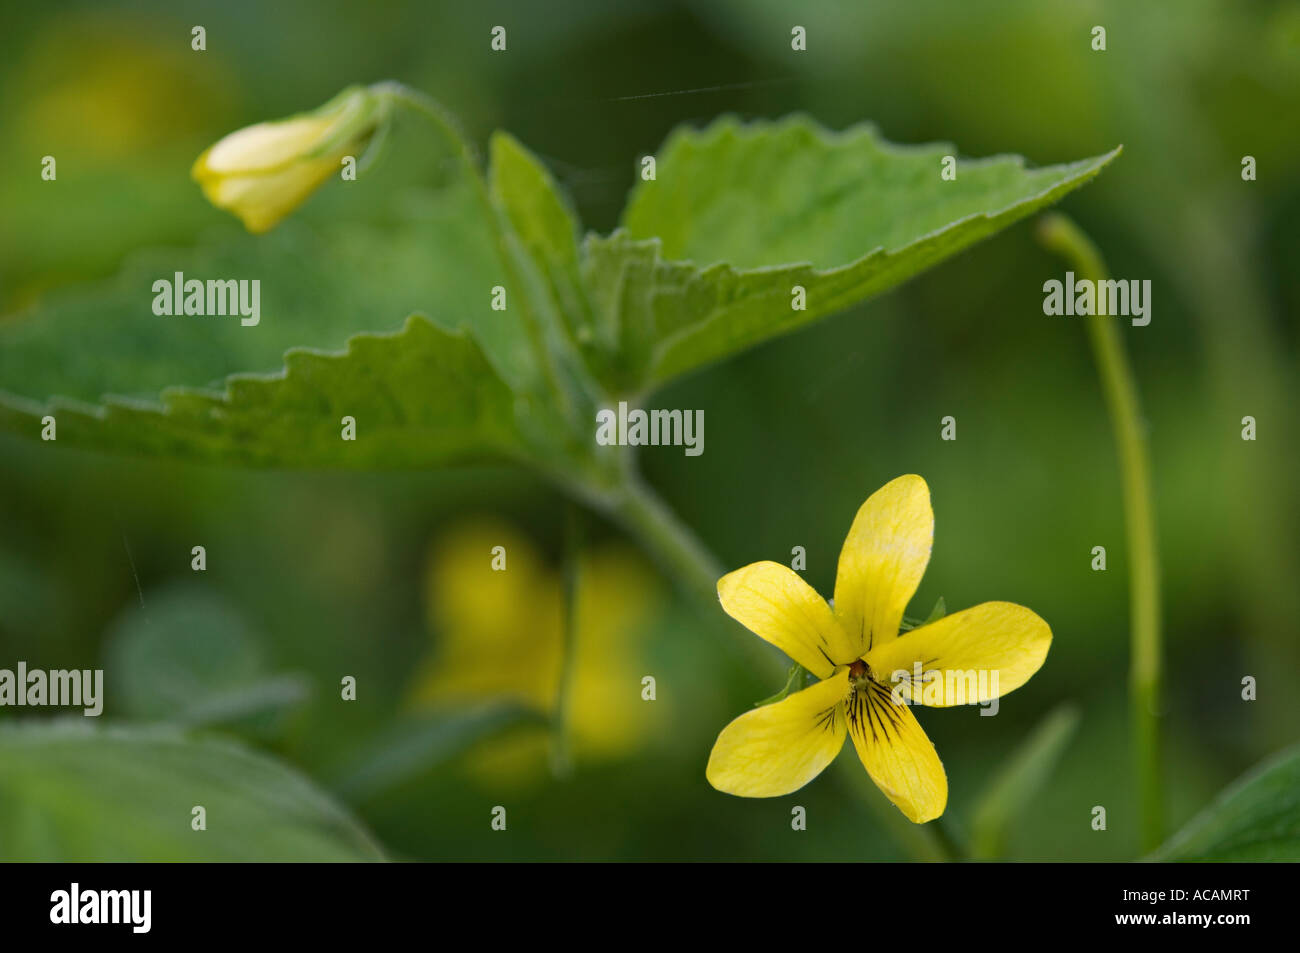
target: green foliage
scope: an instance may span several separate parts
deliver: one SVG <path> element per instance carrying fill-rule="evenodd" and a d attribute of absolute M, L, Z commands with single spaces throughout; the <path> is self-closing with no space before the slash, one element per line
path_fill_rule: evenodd
<path fill-rule="evenodd" d="M 1057 200 L 1094 177 L 1120 151 L 1060 166 L 1026 171 L 1022 158 L 1011 156 L 959 163 L 955 181 L 940 179 L 941 159 L 957 150 L 945 143 L 903 148 L 882 141 L 872 126 L 863 126 L 835 135 L 802 116 L 774 124 L 720 120 L 703 131 L 683 130 L 672 136 L 661 151 L 657 179 L 637 185 L 623 219 L 626 236 L 615 235 L 603 256 L 627 261 L 616 308 L 633 362 L 647 385 L 656 384 L 873 297 Z M 807 310 L 791 309 L 791 287 L 798 284 L 807 290 Z"/>
<path fill-rule="evenodd" d="M 761 707 L 781 701 L 793 692 L 802 688 L 806 672 L 800 664 L 794 663 L 789 669 L 786 682 L 778 692 L 766 698 L 754 703 L 754 707 Z"/>
<path fill-rule="evenodd" d="M 952 146 L 895 147 L 864 126 L 836 135 L 805 118 L 743 124 L 730 118 L 672 135 L 659 154 L 656 180 L 639 183 L 614 234 L 585 236 L 571 203 L 542 163 L 504 132 L 492 136 L 487 174 L 476 169 L 449 125 L 437 120 L 448 149 L 431 168 L 437 191 L 404 191 L 375 222 L 310 229 L 290 223 L 260 237 L 218 229 L 188 249 L 147 252 L 129 263 L 115 282 L 51 299 L 0 325 L 0 429 L 37 439 L 46 413 L 57 417 L 58 445 L 271 467 L 426 468 L 474 461 L 528 464 L 616 514 L 634 489 L 622 453 L 593 445 L 594 411 L 623 397 L 636 401 L 671 380 L 882 293 L 1085 184 L 1118 153 L 1032 171 L 1014 156 L 960 163 L 955 181 L 940 178 L 940 160 Z M 62 724 L 0 730 L 0 845 L 14 859 L 380 859 L 378 848 L 331 801 L 289 769 L 230 744 L 151 729 L 77 730 Z M 301 686 L 269 675 L 237 617 L 199 600 L 197 621 L 163 597 L 157 619 L 128 616 L 109 642 L 127 713 L 185 724 L 241 725 L 292 704 Z M 337 789 L 357 799 L 388 792 L 482 739 L 538 717 L 504 704 L 402 720 L 335 773 Z M 152 283 L 178 272 L 186 278 L 261 280 L 261 321 L 245 328 L 237 317 L 154 316 Z M 209 832 L 190 831 L 189 809 L 207 807 Z M 791 308 L 794 284 L 806 289 L 807 310 Z M 179 630 L 189 639 L 183 651 L 160 634 Z M 355 418 L 356 440 L 342 440 L 343 417 Z M 491 307 L 497 286 L 506 292 L 506 309 Z M 640 526 L 668 519 L 653 506 Z M 803 681 L 796 667 L 783 692 Z"/>
<path fill-rule="evenodd" d="M 409 195 L 388 226 L 329 230 L 319 236 L 291 227 L 265 238 L 217 236 L 192 251 L 153 253 L 138 260 L 111 286 L 52 303 L 0 326 L 0 427 L 35 438 L 44 413 L 57 417 L 59 444 L 281 467 L 425 467 L 469 461 L 525 461 L 589 487 L 609 484 L 615 471 L 590 441 L 594 410 L 614 395 L 635 394 L 877 294 L 1059 198 L 1090 179 L 1116 154 L 1032 171 L 1012 157 L 961 163 L 955 182 L 938 174 L 947 144 L 904 149 L 884 143 L 868 126 L 837 135 L 799 117 L 776 124 L 720 120 L 707 129 L 673 134 L 661 153 L 657 178 L 635 188 L 619 231 L 578 242 L 578 220 L 547 170 L 509 135 L 494 135 L 486 182 L 459 152 L 438 166 L 442 186 L 435 195 Z M 236 317 L 154 316 L 151 282 L 179 271 L 189 278 L 263 278 L 262 323 L 244 328 Z M 791 310 L 793 284 L 807 288 L 808 310 Z M 489 291 L 498 285 L 507 291 L 506 310 L 491 308 Z M 356 418 L 357 440 L 341 440 L 341 417 Z"/>
<path fill-rule="evenodd" d="M 972 822 L 971 852 L 974 859 L 991 859 L 1001 856 L 1006 850 L 1009 831 L 1021 813 L 1031 806 L 1035 798 L 1046 785 L 1051 773 L 1077 729 L 1080 715 L 1073 705 L 1062 705 L 1047 715 L 1017 749 L 1008 756 L 988 782 L 976 805 Z"/>
<path fill-rule="evenodd" d="M 504 459 L 516 451 L 519 443 L 510 393 L 492 371 L 477 344 L 462 333 L 449 332 L 413 315 L 398 334 L 356 334 L 340 354 L 293 348 L 285 356 L 284 370 L 280 374 L 230 376 L 221 391 L 192 388 L 167 388 L 155 403 L 108 396 L 97 408 L 56 398 L 47 406 L 18 402 L 0 405 L 0 422 L 13 429 L 39 433 L 41 414 L 53 413 L 58 421 L 58 440 L 85 447 L 138 451 L 256 465 L 291 466 L 401 467 L 469 459 Z M 343 416 L 352 416 L 362 437 L 353 442 L 341 439 Z"/>
<path fill-rule="evenodd" d="M 944 617 L 947 613 L 945 600 L 941 595 L 926 618 L 919 619 L 905 614 L 900 623 L 900 631 L 907 631 L 934 622 Z"/>
<path fill-rule="evenodd" d="M 106 668 L 115 674 L 106 687 L 112 696 L 105 704 L 108 709 L 142 721 L 166 721 L 179 725 L 236 724 L 267 730 L 276 727 L 279 715 L 305 699 L 309 688 L 303 678 L 288 674 L 274 675 L 268 671 L 260 643 L 237 609 L 201 585 L 182 584 L 151 594 L 147 610 L 136 605 L 127 610 L 106 636 Z"/>
<path fill-rule="evenodd" d="M 171 729 L 96 729 L 79 720 L 0 727 L 0 859 L 11 861 L 373 861 L 385 859 L 369 835 L 332 800 L 294 770 L 232 742 L 207 738 L 189 738 Z M 206 831 L 191 828 L 193 806 L 206 808 Z"/>
<path fill-rule="evenodd" d="M 955 0 L 849 5 L 817 0 L 804 13 L 811 53 L 791 55 L 788 2 L 548 5 L 508 0 L 511 51 L 487 56 L 486 43 L 418 43 L 434 10 L 446 33 L 487 39 L 474 5 L 401 1 L 383 6 L 386 28 L 357 43 L 358 20 L 341 7 L 296 1 L 212 6 L 208 31 L 229 41 L 196 56 L 183 41 L 188 26 L 139 5 L 13 5 L 1 41 L 0 388 L 41 402 L 86 379 L 86 401 L 109 392 L 154 399 L 166 385 L 207 386 L 231 373 L 277 371 L 290 347 L 341 351 L 352 332 L 391 333 L 412 313 L 474 335 L 502 379 L 532 366 L 532 343 L 514 326 L 515 285 L 503 279 L 491 239 L 474 231 L 480 197 L 416 140 L 434 136 L 406 114 L 359 182 L 330 184 L 272 234 L 239 235 L 227 213 L 211 207 L 188 175 L 194 157 L 238 126 L 308 107 L 353 75 L 380 77 L 400 68 L 446 98 L 477 144 L 505 127 L 536 152 L 579 211 L 578 246 L 616 227 L 637 166 L 683 120 L 702 125 L 723 112 L 773 118 L 804 109 L 833 129 L 869 116 L 902 143 L 940 134 L 976 157 L 1012 149 L 1041 162 L 1067 161 L 1125 143 L 1123 161 L 1063 202 L 1104 249 L 1116 277 L 1151 278 L 1160 302 L 1153 328 L 1123 333 L 1131 344 L 1155 449 L 1170 678 L 1162 701 L 1169 814 L 1191 817 L 1237 774 L 1237 766 L 1295 743 L 1300 695 L 1269 691 L 1248 705 L 1208 684 L 1204 658 L 1250 658 L 1247 671 L 1295 672 L 1294 606 L 1300 600 L 1294 345 L 1299 291 L 1285 265 L 1300 258 L 1300 139 L 1277 119 L 1300 111 L 1300 6 L 1199 1 L 1173 20 L 1153 4 L 1109 4 L 1110 53 L 1088 48 L 1088 11 L 1017 0 L 995 8 Z M 980 780 L 1060 697 L 1084 704 L 1080 726 L 1045 786 L 1014 822 L 1008 856 L 1089 861 L 1131 860 L 1138 847 L 1129 770 L 1105 770 L 1127 746 L 1128 597 L 1121 557 L 1108 573 L 1061 571 L 1077 565 L 1082 544 L 1124 538 L 1114 456 L 1081 324 L 1037 319 L 1041 281 L 1061 271 L 1034 245 L 1025 222 L 851 313 L 669 385 L 659 406 L 705 407 L 711 450 L 696 460 L 674 451 L 639 453 L 651 485 L 729 567 L 808 546 L 811 583 L 826 591 L 845 523 L 868 491 L 903 471 L 924 473 L 938 506 L 935 560 L 911 611 L 920 616 L 941 589 L 960 607 L 1003 597 L 1032 607 L 1053 624 L 1048 664 L 990 720 L 970 710 L 916 713 L 938 744 L 952 779 L 947 823 L 969 834 Z M 121 535 L 128 537 L 149 610 L 172 578 L 191 578 L 183 554 L 197 541 L 210 545 L 206 584 L 237 601 L 265 655 L 312 674 L 316 699 L 276 743 L 295 763 L 334 789 L 340 756 L 386 738 L 430 635 L 420 622 L 421 555 L 450 520 L 489 509 L 556 549 L 556 498 L 526 472 L 262 473 L 83 453 L 0 432 L 0 664 L 109 666 L 109 706 L 122 684 L 102 638 L 138 602 Z M 509 837 L 483 835 L 488 789 L 444 764 L 387 789 L 358 808 L 397 856 L 504 860 L 889 860 L 916 830 L 882 797 L 850 752 L 797 799 L 809 809 L 809 830 L 773 838 L 773 803 L 740 803 L 717 795 L 700 777 L 701 761 L 724 721 L 785 682 L 729 653 L 721 615 L 663 602 L 651 667 L 660 677 L 663 728 L 652 747 L 637 747 L 609 766 L 582 759 L 573 780 L 512 794 Z M 225 342 L 256 353 L 205 367 L 225 344 L 204 339 L 209 320 L 148 315 L 148 280 L 182 269 L 196 276 L 263 277 L 263 324 Z M 132 286 L 132 319 L 148 327 L 132 371 L 107 359 L 123 326 L 105 310 L 44 348 L 16 347 L 17 324 L 40 325 L 69 300 L 65 288 L 121 271 L 133 249 L 166 248 Z M 187 261 L 206 253 L 296 246 L 275 272 L 209 268 Z M 313 43 L 288 54 L 277 45 L 286 21 L 311 20 Z M 484 288 L 499 280 L 511 288 L 511 312 L 486 312 Z M 935 440 L 935 420 L 954 411 L 964 428 L 958 444 Z M 1107 804 L 1109 834 L 1079 822 L 1079 805 Z M 1150 55 L 1125 55 L 1116 38 L 1162 35 Z M 312 274 L 316 254 L 376 248 Z M 338 703 L 337 678 L 358 675 L 362 701 Z M 1243 443 L 1234 422 L 1251 413 L 1261 422 L 1259 442 Z M 418 218 L 429 225 L 409 243 L 383 243 Z M 42 155 L 59 157 L 58 182 L 36 174 Z M 1243 151 L 1259 159 L 1258 181 L 1238 176 Z"/>
<path fill-rule="evenodd" d="M 947 614 L 945 599 L 941 595 L 937 600 L 930 613 L 921 624 L 926 625 L 939 620 Z"/>
<path fill-rule="evenodd" d="M 1158 850 L 1152 859 L 1162 861 L 1251 861 L 1300 862 L 1300 746 L 1288 749 L 1254 768 L 1225 790 L 1212 804 Z"/>

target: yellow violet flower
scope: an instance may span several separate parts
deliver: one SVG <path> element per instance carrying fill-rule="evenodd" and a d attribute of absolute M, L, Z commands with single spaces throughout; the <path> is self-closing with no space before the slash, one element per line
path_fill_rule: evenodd
<path fill-rule="evenodd" d="M 532 541 L 508 524 L 486 520 L 461 524 L 440 537 L 432 549 L 427 578 L 428 620 L 440 637 L 437 649 L 415 674 L 410 701 L 415 707 L 454 706 L 509 697 L 549 715 L 554 711 L 564 656 L 563 581 L 559 570 L 548 565 Z M 655 574 L 633 549 L 618 543 L 596 543 L 583 554 L 578 597 L 576 650 L 568 701 L 569 728 L 574 757 L 581 761 L 614 760 L 644 743 L 655 728 L 659 705 L 647 705 L 640 696 L 646 638 L 659 596 Z M 484 741 L 466 761 L 469 772 L 485 783 L 523 785 L 544 772 L 548 742 L 546 730 L 535 728 Z M 504 548 L 506 570 L 494 571 L 489 563 L 496 546 Z"/>
<path fill-rule="evenodd" d="M 723 610 L 816 676 L 820 681 L 776 703 L 742 714 L 723 729 L 714 745 L 706 771 L 709 782 L 720 791 L 746 797 L 780 796 L 796 791 L 817 776 L 839 753 L 847 733 L 871 779 L 912 822 L 922 823 L 941 816 L 948 800 L 944 766 L 907 703 L 940 706 L 986 702 L 1023 685 L 1042 665 L 1052 639 L 1048 625 L 1030 609 L 1007 602 L 986 602 L 900 634 L 900 622 L 928 564 L 933 541 L 933 517 L 927 483 L 916 474 L 897 478 L 870 496 L 858 511 L 839 557 L 833 602 L 829 605 L 794 570 L 774 562 L 758 562 L 726 575 L 717 584 Z"/>
<path fill-rule="evenodd" d="M 319 109 L 282 120 L 256 124 L 230 133 L 200 155 L 191 172 L 211 203 L 238 216 L 251 233 L 266 232 L 307 199 L 327 178 L 341 171 L 343 156 L 360 154 L 388 113 L 390 100 L 381 89 L 356 86 L 347 88 Z"/>

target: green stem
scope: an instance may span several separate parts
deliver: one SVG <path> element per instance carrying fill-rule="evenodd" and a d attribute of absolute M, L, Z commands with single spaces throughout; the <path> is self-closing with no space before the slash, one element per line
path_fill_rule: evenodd
<path fill-rule="evenodd" d="M 629 468 L 625 469 L 623 482 L 610 501 L 609 509 L 635 535 L 642 541 L 664 568 L 683 584 L 690 594 L 708 606 L 717 602 L 716 583 L 724 573 L 722 566 L 692 532 L 646 484 Z"/>
<path fill-rule="evenodd" d="M 577 653 L 578 611 L 578 595 L 581 576 L 581 563 L 583 539 L 581 509 L 577 504 L 569 503 L 565 508 L 564 549 L 563 553 L 562 640 L 561 667 L 552 717 L 551 734 L 551 763 L 553 774 L 562 777 L 568 776 L 572 767 L 569 722 L 570 697 Z"/>
<path fill-rule="evenodd" d="M 933 833 L 936 842 L 943 854 L 943 859 L 950 862 L 959 862 L 969 857 L 969 850 L 956 835 L 946 820 L 942 816 L 930 822 L 925 827 Z"/>
<path fill-rule="evenodd" d="M 624 463 L 620 486 L 607 500 L 606 506 L 701 606 L 711 613 L 718 612 L 717 582 L 724 574 L 723 568 L 695 535 L 637 474 L 629 458 Z M 782 685 L 787 677 L 789 663 L 784 655 L 768 643 L 756 638 L 740 624 L 727 622 L 727 627 L 734 637 L 730 646 L 767 681 Z"/>
<path fill-rule="evenodd" d="M 887 798 L 868 776 L 850 743 L 846 742 L 846 748 L 828 770 L 837 772 L 840 782 L 846 786 L 854 801 L 864 804 L 870 811 L 879 825 L 912 860 L 922 862 L 951 862 L 961 858 L 943 832 L 939 831 L 934 821 L 924 824 L 916 824 L 907 819 Z"/>
<path fill-rule="evenodd" d="M 388 81 L 374 85 L 372 89 L 378 95 L 387 97 L 391 101 L 413 108 L 431 121 L 440 134 L 448 140 L 457 156 L 470 170 L 476 171 L 476 157 L 454 116 L 431 97 L 422 92 L 395 81 Z M 478 183 L 481 196 L 486 202 L 487 198 L 486 189 L 482 187 L 482 180 L 475 173 L 474 178 Z"/>
<path fill-rule="evenodd" d="M 1135 379 L 1118 329 L 1118 317 L 1098 314 L 1085 319 L 1114 435 L 1120 470 L 1129 558 L 1131 650 L 1130 696 L 1134 751 L 1137 767 L 1143 851 L 1152 850 L 1162 842 L 1163 804 L 1159 766 L 1159 708 L 1161 696 L 1161 644 L 1159 574 L 1148 446 L 1143 428 Z M 1093 282 L 1107 279 L 1107 269 L 1096 247 L 1074 223 L 1061 214 L 1051 214 L 1041 221 L 1039 235 L 1044 245 L 1067 260 L 1082 277 Z"/>

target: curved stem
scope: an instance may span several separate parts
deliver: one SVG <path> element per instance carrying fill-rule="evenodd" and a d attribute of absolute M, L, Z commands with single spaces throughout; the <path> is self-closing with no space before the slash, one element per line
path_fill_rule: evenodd
<path fill-rule="evenodd" d="M 695 535 L 639 476 L 626 470 L 625 481 L 611 503 L 611 510 L 635 535 L 643 541 L 655 556 L 685 587 L 693 596 L 710 605 L 717 601 L 716 582 L 724 573 L 722 566 Z"/>
<path fill-rule="evenodd" d="M 450 142 L 457 157 L 471 169 L 475 169 L 476 157 L 454 116 L 427 94 L 396 81 L 387 81 L 371 87 L 375 93 L 414 109 L 430 120 L 438 131 Z M 486 189 L 482 187 L 482 180 L 475 176 L 479 183 L 481 195 L 485 201 L 487 197 Z"/>
<path fill-rule="evenodd" d="M 629 459 L 623 469 L 622 483 L 606 503 L 607 507 L 701 606 L 715 613 L 718 607 L 717 582 L 724 574 L 722 566 L 692 531 L 637 474 Z M 767 643 L 755 637 L 736 622 L 727 625 L 735 637 L 732 645 L 764 679 L 778 685 L 786 680 L 789 664 L 784 655 Z"/>
<path fill-rule="evenodd" d="M 725 573 L 723 567 L 692 531 L 637 474 L 629 459 L 622 471 L 622 482 L 614 493 L 606 497 L 605 507 L 632 533 L 671 576 L 679 582 L 688 594 L 711 612 L 716 612 L 718 603 L 717 582 Z M 788 662 L 783 654 L 768 644 L 756 638 L 741 626 L 733 623 L 728 627 L 736 637 L 732 644 L 764 679 L 783 685 L 788 673 Z"/>
<path fill-rule="evenodd" d="M 1098 314 L 1085 319 L 1114 435 L 1120 469 L 1129 560 L 1131 648 L 1130 698 L 1134 749 L 1137 765 L 1143 851 L 1154 849 L 1162 842 L 1163 800 L 1159 767 L 1159 709 L 1162 679 L 1159 574 L 1148 446 L 1143 428 L 1135 379 L 1114 316 Z M 1095 245 L 1071 220 L 1057 213 L 1043 218 L 1038 235 L 1045 246 L 1068 260 L 1084 279 L 1096 282 L 1107 279 L 1107 270 Z"/>

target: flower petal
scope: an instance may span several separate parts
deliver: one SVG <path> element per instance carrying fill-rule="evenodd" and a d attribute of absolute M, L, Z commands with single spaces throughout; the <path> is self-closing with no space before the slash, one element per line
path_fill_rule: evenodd
<path fill-rule="evenodd" d="M 837 665 L 848 664 L 860 655 L 841 628 L 826 601 L 793 570 L 776 562 L 764 561 L 749 565 L 726 575 L 718 583 L 718 593 L 723 608 L 731 616 L 759 636 L 779 648 L 792 659 L 820 678 L 827 678 Z"/>
<path fill-rule="evenodd" d="M 933 745 L 907 706 L 894 704 L 887 687 L 867 680 L 853 695 L 846 707 L 848 730 L 860 759 L 872 779 L 893 804 L 915 823 L 924 823 L 941 815 L 945 811 L 948 789 L 945 771 Z"/>
<path fill-rule="evenodd" d="M 352 86 L 316 110 L 281 120 L 259 123 L 230 133 L 201 154 L 190 171 L 212 203 L 239 216 L 249 231 L 257 233 L 268 231 L 339 170 L 343 156 L 359 154 L 388 116 L 392 95 L 381 88 Z"/>
<path fill-rule="evenodd" d="M 761 707 L 739 716 L 723 729 L 713 747 L 706 771 L 708 782 L 719 791 L 745 797 L 781 796 L 797 790 L 813 779 L 832 761 L 843 745 L 845 730 L 842 702 L 848 691 L 848 671 L 843 671 L 773 704 Z"/>
<path fill-rule="evenodd" d="M 226 176 L 204 176 L 198 180 L 210 203 L 240 217 L 249 231 L 258 234 L 266 232 L 306 200 L 338 167 L 338 158 L 303 160 L 279 169 L 260 174 L 237 174 Z"/>
<path fill-rule="evenodd" d="M 283 120 L 257 123 L 228 134 L 207 150 L 202 158 L 205 171 L 215 175 L 246 174 L 274 170 L 309 154 L 328 134 L 333 124 L 332 119 L 305 116 Z"/>
<path fill-rule="evenodd" d="M 839 558 L 834 597 L 835 614 L 854 643 L 859 657 L 872 647 L 897 635 L 905 608 L 916 591 L 929 560 L 933 538 L 933 519 L 928 486 L 920 476 L 906 475 L 895 479 L 871 495 L 859 510 L 850 529 Z"/>
<path fill-rule="evenodd" d="M 893 640 L 878 643 L 864 658 L 878 680 L 900 685 L 900 696 L 922 704 L 938 707 L 984 702 L 1020 687 L 1041 667 L 1050 646 L 1052 632 L 1044 620 L 1028 608 L 1008 602 L 986 602 L 912 630 Z M 915 679 L 916 664 L 921 665 L 922 680 Z M 904 670 L 910 676 L 907 680 L 893 677 Z"/>

